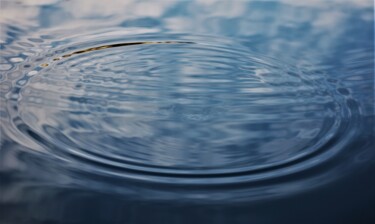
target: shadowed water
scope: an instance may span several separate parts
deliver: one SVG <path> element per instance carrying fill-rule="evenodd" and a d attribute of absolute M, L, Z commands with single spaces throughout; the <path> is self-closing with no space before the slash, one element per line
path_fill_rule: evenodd
<path fill-rule="evenodd" d="M 0 180 L 0 223 L 328 223 L 373 223 L 375 202 L 374 101 L 374 14 L 372 1 L 167 1 L 43 1 L 24 0 L 1 2 L 0 29 L 0 117 L 1 121 Z"/>

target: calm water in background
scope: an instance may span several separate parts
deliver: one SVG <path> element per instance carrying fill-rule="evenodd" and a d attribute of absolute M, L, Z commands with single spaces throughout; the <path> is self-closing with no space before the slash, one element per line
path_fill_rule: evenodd
<path fill-rule="evenodd" d="M 217 1 L 213 0 L 179 1 L 95 1 L 22 0 L 1 2 L 0 29 L 0 117 L 1 121 L 0 180 L 0 223 L 252 223 L 371 223 L 375 222 L 374 79 L 374 19 L 373 2 L 366 0 L 338 1 Z"/>

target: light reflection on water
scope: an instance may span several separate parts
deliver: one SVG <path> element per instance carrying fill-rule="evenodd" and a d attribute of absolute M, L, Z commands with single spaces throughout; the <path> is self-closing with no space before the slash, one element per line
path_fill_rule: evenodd
<path fill-rule="evenodd" d="M 374 220 L 375 187 L 370 174 L 374 172 L 374 33 L 373 1 L 239 1 L 44 1 L 24 0 L 20 1 L 2 1 L 1 6 L 0 106 L 1 129 L 0 174 L 1 181 L 0 220 L 5 223 L 274 223 L 369 223 Z"/>

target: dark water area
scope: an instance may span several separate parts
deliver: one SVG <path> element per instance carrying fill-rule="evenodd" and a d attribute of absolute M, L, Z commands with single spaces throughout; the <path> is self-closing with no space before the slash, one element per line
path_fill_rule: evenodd
<path fill-rule="evenodd" d="M 65 223 L 124 223 L 128 224 L 158 223 L 289 224 L 375 224 L 374 46 L 374 8 L 372 0 L 328 1 L 233 1 L 211 0 L 175 1 L 164 0 L 148 1 L 4 0 L 0 6 L 0 118 L 1 123 L 0 158 L 0 224 Z"/>

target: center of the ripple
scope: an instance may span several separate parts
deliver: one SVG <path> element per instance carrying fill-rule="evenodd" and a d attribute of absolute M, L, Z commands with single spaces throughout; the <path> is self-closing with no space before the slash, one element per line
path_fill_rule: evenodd
<path fill-rule="evenodd" d="M 132 167 L 132 169 L 164 169 L 168 172 L 191 172 L 214 173 L 218 170 L 250 170 L 262 167 L 268 167 L 287 162 L 313 152 L 325 141 L 325 136 L 332 131 L 335 121 L 336 104 L 321 86 L 307 79 L 304 73 L 293 69 L 287 69 L 278 61 L 266 59 L 240 49 L 199 43 L 195 44 L 185 41 L 178 44 L 114 44 L 88 48 L 65 53 L 58 57 L 58 62 L 42 70 L 23 87 L 18 111 L 23 121 L 35 132 L 43 138 L 59 146 L 60 150 L 67 150 L 78 158 L 119 167 Z"/>

